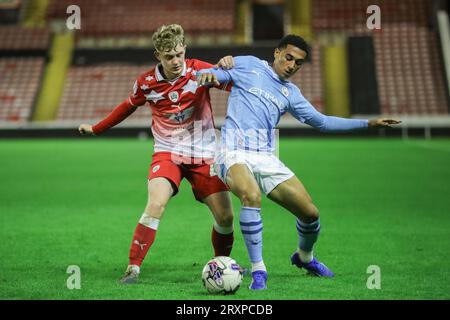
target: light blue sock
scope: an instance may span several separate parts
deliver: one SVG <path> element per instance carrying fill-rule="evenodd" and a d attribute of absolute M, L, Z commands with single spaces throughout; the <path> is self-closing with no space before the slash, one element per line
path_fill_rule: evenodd
<path fill-rule="evenodd" d="M 305 223 L 297 219 L 296 228 L 297 226 L 297 232 L 299 236 L 299 248 L 306 252 L 311 252 L 313 249 L 313 247 L 318 238 L 320 230 L 320 221 L 319 219 L 311 223 Z"/>
<path fill-rule="evenodd" d="M 261 208 L 242 207 L 240 213 L 240 225 L 241 229 L 245 242 L 249 256 L 250 260 L 252 264 L 263 261 L 262 254 L 262 239 L 263 225 L 262 220 L 260 214 Z"/>

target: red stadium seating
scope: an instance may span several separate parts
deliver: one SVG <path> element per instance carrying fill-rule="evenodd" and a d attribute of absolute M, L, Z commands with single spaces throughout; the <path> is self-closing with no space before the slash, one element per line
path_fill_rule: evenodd
<path fill-rule="evenodd" d="M 67 18 L 66 8 L 71 5 L 76 5 L 80 6 L 82 20 L 81 31 L 82 35 L 100 36 L 115 35 L 122 35 L 151 34 L 162 24 L 178 23 L 182 25 L 187 33 L 231 33 L 234 28 L 235 0 L 212 1 L 208 0 L 130 0 L 126 1 L 118 0 L 52 0 L 47 11 L 48 18 Z"/>
<path fill-rule="evenodd" d="M 0 82 L 0 122 L 20 123 L 29 121 L 32 112 L 32 108 L 35 100 L 42 74 L 44 63 L 44 58 L 0 58 L 0 71 L 2 80 Z"/>
<path fill-rule="evenodd" d="M 0 26 L 0 50 L 13 50 L 40 49 L 45 50 L 49 47 L 50 35 L 49 30 L 45 28 L 26 28 L 18 26 Z"/>
<path fill-rule="evenodd" d="M 367 7 L 374 2 L 369 0 L 314 0 L 313 5 L 313 26 L 316 34 L 332 32 L 344 32 L 349 35 L 373 35 L 376 54 L 376 64 L 381 108 L 381 112 L 385 114 L 431 115 L 436 114 L 448 114 L 442 64 L 439 58 L 438 35 L 429 26 L 429 20 L 432 16 L 431 9 L 431 2 L 426 0 L 401 0 L 397 1 L 383 0 L 375 2 L 381 8 L 381 31 L 369 31 L 366 26 L 366 20 L 369 16 L 366 12 Z"/>
<path fill-rule="evenodd" d="M 393 24 L 383 28 L 383 36 L 375 36 L 376 59 L 379 90 L 382 112 L 389 114 L 406 114 L 423 115 L 444 114 L 448 113 L 445 96 L 444 82 L 441 63 L 438 56 L 438 48 L 436 35 L 424 27 L 407 24 Z"/>
<path fill-rule="evenodd" d="M 314 0 L 312 12 L 313 18 L 313 27 L 316 32 L 321 31 L 340 30 L 348 32 L 360 31 L 367 32 L 366 21 L 369 15 L 365 13 L 368 7 L 375 4 L 379 6 L 381 10 L 381 15 L 382 25 L 394 23 L 410 23 L 425 26 L 427 23 L 427 17 L 431 17 L 431 2 L 427 0 L 399 0 L 395 1 L 389 0 L 380 0 L 376 1 L 368 0 L 336 0 L 332 1 L 326 0 Z"/>
<path fill-rule="evenodd" d="M 140 66 L 124 64 L 104 64 L 102 65 L 83 67 L 71 67 L 67 75 L 65 86 L 61 103 L 57 117 L 57 120 L 80 120 L 84 119 L 99 120 L 103 118 L 117 105 L 127 98 L 131 93 L 135 79 L 144 71 L 150 69 L 151 66 Z M 147 107 L 140 107 L 126 122 L 134 121 L 149 123 L 150 115 L 150 109 Z"/>

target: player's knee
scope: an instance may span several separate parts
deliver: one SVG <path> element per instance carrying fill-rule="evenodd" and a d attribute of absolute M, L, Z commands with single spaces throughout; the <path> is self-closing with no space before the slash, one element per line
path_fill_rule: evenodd
<path fill-rule="evenodd" d="M 156 201 L 151 201 L 153 202 L 148 203 L 145 209 L 145 214 L 156 218 L 160 218 L 162 215 L 165 209 L 165 205 L 160 202 Z"/>
<path fill-rule="evenodd" d="M 319 219 L 319 211 L 317 207 L 312 203 L 310 203 L 302 213 L 302 220 L 304 220 L 304 222 L 309 223 L 313 222 Z"/>
<path fill-rule="evenodd" d="M 216 216 L 216 221 L 219 226 L 224 227 L 228 227 L 232 225 L 233 223 L 233 214 L 231 210 L 225 210 L 220 213 L 220 214 Z"/>
<path fill-rule="evenodd" d="M 243 206 L 250 207 L 260 208 L 261 206 L 261 194 L 258 189 L 258 191 L 252 191 L 246 192 L 242 195 L 240 199 Z"/>

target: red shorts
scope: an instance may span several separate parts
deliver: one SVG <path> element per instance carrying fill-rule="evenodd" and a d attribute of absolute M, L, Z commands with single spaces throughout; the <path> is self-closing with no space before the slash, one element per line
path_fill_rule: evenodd
<path fill-rule="evenodd" d="M 183 178 L 185 178 L 190 182 L 196 200 L 202 202 L 202 199 L 212 194 L 223 191 L 229 191 L 228 187 L 220 180 L 213 170 L 212 164 L 207 164 L 203 161 L 199 164 L 192 164 L 187 161 L 183 163 L 175 162 L 172 159 L 172 154 L 169 152 L 158 152 L 153 154 L 152 161 L 149 172 L 148 179 L 150 180 L 159 177 L 163 177 L 171 181 L 174 188 L 174 197 L 178 192 L 179 186 Z"/>

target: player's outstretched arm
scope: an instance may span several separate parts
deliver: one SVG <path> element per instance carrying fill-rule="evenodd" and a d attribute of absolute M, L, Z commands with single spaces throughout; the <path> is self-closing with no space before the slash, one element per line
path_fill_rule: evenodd
<path fill-rule="evenodd" d="M 383 118 L 378 118 L 380 119 L 375 119 L 369 120 L 368 125 L 369 128 L 381 128 L 385 127 L 392 128 L 392 125 L 400 124 L 402 122 L 399 120 Z"/>
<path fill-rule="evenodd" d="M 82 135 L 95 135 L 95 134 L 92 128 L 92 125 L 86 124 L 81 124 L 78 129 L 79 133 Z"/>
<path fill-rule="evenodd" d="M 85 135 L 99 135 L 105 131 L 113 127 L 121 122 L 133 113 L 137 108 L 136 106 L 132 105 L 128 99 L 123 102 L 114 108 L 109 115 L 98 123 L 93 126 L 88 124 L 80 124 L 79 129 L 80 134 Z"/>
<path fill-rule="evenodd" d="M 296 95 L 294 93 L 292 105 L 290 112 L 297 119 L 323 132 L 332 132 L 347 131 L 371 128 L 375 128 L 392 127 L 392 125 L 400 124 L 402 121 L 386 118 L 382 118 L 369 120 L 365 119 L 351 119 L 325 115 L 316 110 L 303 96 L 299 90 Z"/>

